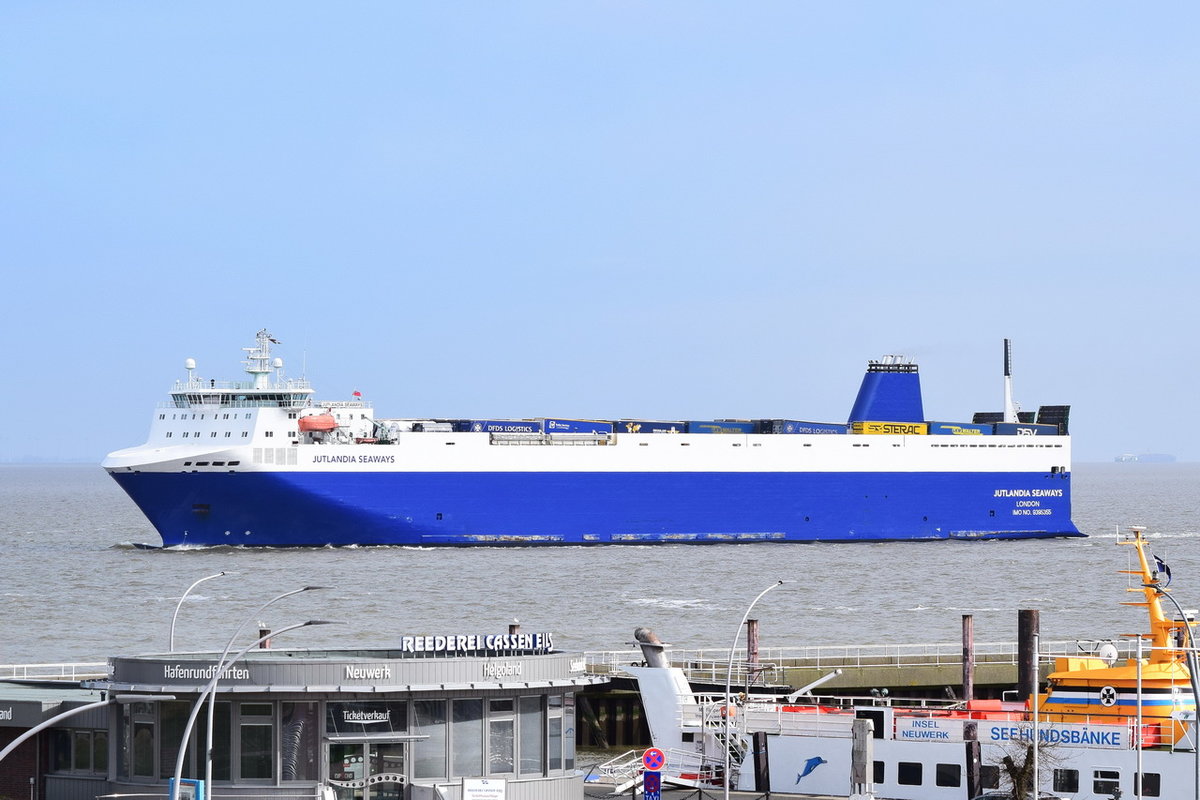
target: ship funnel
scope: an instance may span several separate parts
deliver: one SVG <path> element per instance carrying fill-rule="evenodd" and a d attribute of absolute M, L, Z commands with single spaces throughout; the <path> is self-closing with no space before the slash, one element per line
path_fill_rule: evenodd
<path fill-rule="evenodd" d="M 665 655 L 665 646 L 653 630 L 645 627 L 638 627 L 634 633 L 635 638 L 642 650 L 645 661 L 648 667 L 659 668 L 666 668 L 670 666 L 669 661 Z"/>
<path fill-rule="evenodd" d="M 849 422 L 870 421 L 923 422 L 924 418 L 923 406 L 918 371 L 918 365 L 900 355 L 889 355 L 878 361 L 870 361 L 849 418 Z"/>

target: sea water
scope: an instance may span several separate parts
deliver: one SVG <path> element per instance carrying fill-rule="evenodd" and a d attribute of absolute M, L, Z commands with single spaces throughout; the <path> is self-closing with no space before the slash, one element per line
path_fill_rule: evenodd
<path fill-rule="evenodd" d="M 1172 568 L 1174 597 L 1186 608 L 1200 608 L 1200 517 L 1194 497 L 1200 464 L 1077 464 L 1073 475 L 1075 523 L 1089 538 L 984 542 L 955 541 L 859 544 L 744 544 L 518 548 L 367 548 L 264 550 L 233 549 L 146 550 L 133 543 L 159 543 L 156 532 L 104 471 L 91 465 L 0 465 L 0 664 L 101 661 L 108 656 L 166 651 L 177 601 L 195 580 L 223 571 L 231 574 L 201 583 L 182 605 L 175 628 L 176 650 L 221 649 L 245 622 L 240 642 L 252 641 L 259 622 L 275 629 L 312 618 L 338 622 L 281 635 L 276 647 L 390 647 L 404 636 L 504 633 L 516 620 L 524 632 L 551 632 L 558 650 L 628 650 L 635 626 L 649 626 L 677 648 L 728 648 L 749 602 L 778 579 L 786 581 L 755 605 L 763 647 L 959 642 L 962 614 L 973 615 L 977 642 L 1014 642 L 1018 609 L 1038 609 L 1043 640 L 1106 640 L 1145 629 L 1144 611 L 1118 604 L 1129 599 L 1130 548 L 1116 548 L 1118 528 L 1145 524 L 1154 550 Z M 279 594 L 307 585 L 328 587 L 286 598 L 259 614 L 255 610 Z"/>

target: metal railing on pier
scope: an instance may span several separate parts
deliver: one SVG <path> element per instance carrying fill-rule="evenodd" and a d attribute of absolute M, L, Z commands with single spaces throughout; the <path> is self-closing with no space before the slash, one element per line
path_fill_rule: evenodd
<path fill-rule="evenodd" d="M 736 650 L 732 683 L 745 685 L 748 671 L 758 673 L 758 683 L 782 683 L 785 670 L 799 668 L 820 669 L 878 667 L 950 666 L 962 663 L 963 646 L 961 642 L 945 643 L 892 644 L 799 647 L 793 648 L 760 648 L 758 665 L 749 663 L 744 649 Z M 691 681 L 725 682 L 730 651 L 716 648 L 693 650 L 669 649 L 667 655 L 673 665 L 682 668 Z M 641 650 L 585 652 L 590 673 L 606 675 L 619 674 L 621 667 L 643 665 Z M 1014 642 L 975 643 L 975 656 L 977 663 L 1018 665 L 1019 646 Z M 1062 656 L 1093 656 L 1097 643 L 1074 640 L 1054 641 L 1042 640 L 1039 646 L 1039 658 L 1045 661 Z M 1135 656 L 1129 641 L 1111 642 L 1118 650 L 1118 658 L 1131 658 Z"/>
<path fill-rule="evenodd" d="M 0 680 L 48 680 L 77 681 L 107 677 L 109 666 L 107 662 L 83 662 L 81 663 L 63 663 L 0 665 Z"/>

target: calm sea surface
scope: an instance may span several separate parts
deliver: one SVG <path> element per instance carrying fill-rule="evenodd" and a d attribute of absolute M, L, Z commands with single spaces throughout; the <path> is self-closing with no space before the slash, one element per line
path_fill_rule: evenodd
<path fill-rule="evenodd" d="M 978 642 L 1015 641 L 1018 608 L 1040 609 L 1042 639 L 1105 639 L 1145 627 L 1140 610 L 1117 605 L 1126 598 L 1128 549 L 1114 546 L 1118 527 L 1147 525 L 1155 552 L 1172 566 L 1175 596 L 1185 608 L 1200 607 L 1200 464 L 1078 464 L 1074 473 L 1074 519 L 1090 539 L 1044 541 L 490 549 L 365 548 L 267 551 L 224 549 L 158 551 L 135 548 L 131 542 L 159 543 L 158 536 L 124 494 L 96 465 L 0 466 L 0 664 L 101 660 L 110 655 L 165 651 L 176 601 L 194 580 L 223 570 L 237 573 L 203 583 L 185 602 L 176 627 L 177 650 L 222 649 L 235 628 L 274 595 L 309 584 L 331 587 L 282 600 L 261 616 L 273 628 L 312 618 L 340 620 L 342 624 L 298 630 L 280 638 L 277 646 L 389 646 L 406 634 L 503 632 L 517 618 L 525 631 L 553 631 L 557 648 L 577 650 L 626 649 L 636 626 L 649 625 L 678 648 L 727 647 L 750 600 L 778 578 L 788 581 L 756 605 L 764 648 L 822 644 L 958 642 L 963 614 L 973 614 Z"/>

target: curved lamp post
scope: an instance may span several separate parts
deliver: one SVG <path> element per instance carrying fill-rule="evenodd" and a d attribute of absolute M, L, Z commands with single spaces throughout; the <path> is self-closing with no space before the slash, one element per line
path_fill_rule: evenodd
<path fill-rule="evenodd" d="M 316 625 L 336 624 L 326 620 L 309 620 L 301 623 L 296 623 L 266 634 L 258 638 L 229 658 L 225 658 L 228 648 L 216 665 L 213 676 L 201 691 L 193 707 L 183 733 L 177 758 L 174 779 L 174 787 L 169 796 L 169 800 L 179 800 L 179 786 L 182 779 L 183 763 L 186 757 L 188 742 L 197 717 L 205 699 L 215 695 L 215 688 L 222 673 L 248 652 L 267 639 L 298 628 Z M 208 786 L 207 777 L 211 771 L 211 761 L 212 745 L 210 731 L 209 739 L 206 743 L 206 792 Z"/>
<path fill-rule="evenodd" d="M 169 648 L 168 652 L 174 652 L 174 637 L 176 620 L 182 605 L 187 596 L 201 583 L 219 577 L 236 574 L 231 572 L 224 571 L 204 577 L 194 582 L 183 594 L 178 602 L 173 614 L 170 629 Z"/>
<path fill-rule="evenodd" d="M 223 662 L 243 628 L 253 619 L 257 619 L 263 610 L 278 601 L 293 595 L 309 591 L 325 589 L 329 587 L 310 585 L 281 594 L 269 600 L 261 606 L 250 616 L 244 620 L 231 637 L 218 661 Z M 206 746 L 205 787 L 211 786 L 212 758 L 212 744 L 215 709 L 215 694 L 210 689 L 206 731 L 207 736 Z M 217 677 L 229 665 L 227 663 L 219 669 L 214 677 L 213 683 L 215 687 Z M 255 642 L 255 646 L 270 637 L 269 633 Z M 327 624 L 323 621 L 314 624 Z"/>
<path fill-rule="evenodd" d="M 1171 602 L 1179 613 L 1186 634 L 1187 644 L 1186 658 L 1194 704 L 1192 736 L 1196 762 L 1194 793 L 1195 800 L 1200 800 L 1200 677 L 1197 673 L 1196 646 L 1192 627 L 1183 609 L 1173 596 L 1156 583 L 1146 583 L 1143 587 L 1154 591 L 1156 596 L 1165 598 Z M 1141 776 L 1138 776 L 1140 789 Z M 1139 709 L 1141 701 L 1139 697 Z"/>
<path fill-rule="evenodd" d="M 784 580 L 780 580 L 765 589 L 757 595 L 747 608 L 735 632 L 734 638 L 730 648 L 726 676 L 724 700 L 725 704 L 724 725 L 724 747 L 723 798 L 729 800 L 730 794 L 730 723 L 733 716 L 731 705 L 731 677 L 734 653 L 742 628 L 749 617 L 751 611 L 756 604 L 765 594 L 783 584 Z"/>
<path fill-rule="evenodd" d="M 170 701 L 175 699 L 175 695 L 125 694 L 119 694 L 107 699 L 91 703 L 69 710 L 39 724 L 21 734 L 2 750 L 0 750 L 0 762 L 21 744 L 44 729 L 51 727 L 63 720 L 78 714 L 115 703 L 124 704 L 139 702 L 153 702 Z"/>

